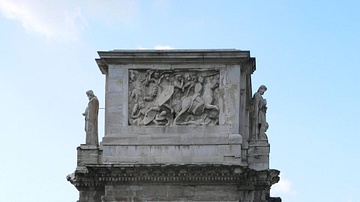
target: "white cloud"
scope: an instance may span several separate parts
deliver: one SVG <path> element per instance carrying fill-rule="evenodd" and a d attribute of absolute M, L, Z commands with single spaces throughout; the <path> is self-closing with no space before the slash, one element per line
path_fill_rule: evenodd
<path fill-rule="evenodd" d="M 164 50 L 175 49 L 173 47 L 166 45 L 157 45 L 153 48 L 157 50 Z"/>
<path fill-rule="evenodd" d="M 78 39 L 81 33 L 88 25 L 87 21 L 90 19 L 98 19 L 104 22 L 108 22 L 112 24 L 130 22 L 136 15 L 138 6 L 136 0 L 119 1 L 117 0 L 108 0 L 104 1 L 98 0 L 45 0 L 0 0 L 0 12 L 7 18 L 20 22 L 27 31 L 34 32 L 42 35 L 49 39 L 59 39 L 71 41 Z"/>
<path fill-rule="evenodd" d="M 293 196 L 294 196 L 297 194 L 292 185 L 292 182 L 289 180 L 285 178 L 280 174 L 280 181 L 276 184 L 272 186 L 271 191 L 271 196 L 276 197 Z"/>
<path fill-rule="evenodd" d="M 21 0 L 0 0 L 0 10 L 5 17 L 9 19 L 15 20 L 20 22 L 27 31 L 35 32 L 40 34 L 44 36 L 49 39 L 58 38 L 73 40 L 78 36 L 80 31 L 85 27 L 84 19 L 79 9 L 77 8 L 65 9 L 65 5 L 60 3 L 56 3 L 56 1 L 36 0 L 31 1 Z"/>
<path fill-rule="evenodd" d="M 174 48 L 168 45 L 157 45 L 153 48 L 145 48 L 141 46 L 138 46 L 138 49 L 143 50 L 151 49 L 160 50 L 169 50 L 174 49 Z"/>

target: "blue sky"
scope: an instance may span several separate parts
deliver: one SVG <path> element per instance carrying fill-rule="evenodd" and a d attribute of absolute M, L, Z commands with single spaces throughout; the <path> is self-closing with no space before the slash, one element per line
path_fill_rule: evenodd
<path fill-rule="evenodd" d="M 100 50 L 152 48 L 211 49 L 232 48 L 251 51 L 251 57 L 256 57 L 257 69 L 252 77 L 254 93 L 262 83 L 269 87 L 264 96 L 268 102 L 268 112 L 267 117 L 270 127 L 267 133 L 271 144 L 270 166 L 281 171 L 281 182 L 273 187 L 272 194 L 292 202 L 358 202 L 360 155 L 359 149 L 360 137 L 357 126 L 360 122 L 358 105 L 360 97 L 356 89 L 360 84 L 360 2 L 347 0 L 319 1 L 304 0 L 300 1 L 230 0 L 223 1 L 199 0 L 130 0 L 124 1 L 74 0 L 0 0 L 0 48 L 1 52 L 0 85 L 2 112 L 0 119 L 1 129 L 0 182 L 2 201 L 53 202 L 77 201 L 78 191 L 65 179 L 66 175 L 74 171 L 76 164 L 76 147 L 85 142 L 83 111 L 87 104 L 86 91 L 92 88 L 104 107 L 104 78 L 94 60 Z M 100 123 L 100 136 L 103 137 L 103 123 Z M 99 118 L 103 121 L 103 110 Z"/>

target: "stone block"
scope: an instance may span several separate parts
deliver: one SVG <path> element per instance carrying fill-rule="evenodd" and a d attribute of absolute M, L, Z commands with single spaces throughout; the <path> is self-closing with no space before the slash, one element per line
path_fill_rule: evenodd
<path fill-rule="evenodd" d="M 171 135 L 185 135 L 187 134 L 197 136 L 209 136 L 219 134 L 229 134 L 234 133 L 234 129 L 232 126 L 228 125 L 220 125 L 216 126 L 206 126 L 208 127 L 200 126 L 147 126 L 128 126 L 124 127 L 124 128 L 126 132 L 127 133 L 135 135 L 140 134 L 149 134 L 154 135 L 158 134 Z"/>
<path fill-rule="evenodd" d="M 154 186 L 142 186 L 142 192 L 140 192 L 140 196 L 144 196 L 143 197 L 151 200 L 152 199 L 164 199 L 168 197 L 168 189 L 166 185 L 156 185 Z"/>
<path fill-rule="evenodd" d="M 228 156 L 224 156 L 223 163 L 229 165 L 240 165 L 241 163 L 241 159 L 240 157 Z"/>
<path fill-rule="evenodd" d="M 111 92 L 123 92 L 124 86 L 124 82 L 120 80 L 116 79 L 109 79 L 107 82 L 107 90 Z"/>
<path fill-rule="evenodd" d="M 259 171 L 264 170 L 268 170 L 269 168 L 269 156 L 264 156 L 258 155 L 256 156 L 248 156 L 248 166 L 251 170 L 252 169 Z"/>
<path fill-rule="evenodd" d="M 136 162 L 141 163 L 177 163 L 182 164 L 184 159 L 188 163 L 221 163 L 230 164 L 232 163 L 239 164 L 241 157 L 241 145 L 158 145 L 148 146 L 144 145 L 134 146 L 128 145 L 130 146 L 105 146 L 104 149 L 105 149 L 103 161 L 109 163 L 112 161 L 119 163 L 119 162 L 124 163 Z M 227 160 L 223 157 L 231 157 L 234 159 L 227 158 Z"/>
<path fill-rule="evenodd" d="M 114 92 L 110 91 L 111 92 L 106 92 L 106 107 L 112 107 L 116 108 L 118 107 L 119 109 L 119 106 L 123 106 L 123 104 L 121 101 L 119 104 L 119 101 L 124 100 L 126 99 L 122 96 L 122 94 L 118 92 Z M 110 114 L 112 111 L 112 110 L 108 110 Z"/>
<path fill-rule="evenodd" d="M 249 147 L 248 153 L 250 156 L 253 155 L 269 155 L 270 151 L 270 147 L 269 146 L 259 147 L 261 146 L 254 147 L 250 146 L 252 147 Z"/>
<path fill-rule="evenodd" d="M 219 164 L 224 163 L 223 161 L 223 157 L 219 156 L 194 156 L 192 159 L 192 163 L 195 164 L 207 164 L 211 162 L 211 163 L 215 164 Z"/>
<path fill-rule="evenodd" d="M 152 134 L 151 137 L 150 141 L 144 144 L 162 145 L 178 144 L 182 144 L 181 140 L 182 140 L 181 136 L 176 135 L 172 134 L 167 135 L 157 134 Z"/>
<path fill-rule="evenodd" d="M 77 149 L 77 167 L 82 167 L 88 164 L 96 164 L 101 163 L 102 150 L 100 150 L 97 146 L 81 144 Z"/>
<path fill-rule="evenodd" d="M 229 145 L 228 148 L 228 152 L 223 155 L 229 156 L 227 155 L 232 156 L 239 157 L 240 159 L 241 155 L 241 145 L 237 144 L 239 145 L 232 144 L 234 145 Z"/>
<path fill-rule="evenodd" d="M 229 134 L 229 144 L 242 144 L 242 136 L 239 134 Z"/>
<path fill-rule="evenodd" d="M 145 130 L 141 133 L 132 134 L 130 133 L 121 133 L 123 132 L 109 134 L 103 138 L 102 145 L 106 146 L 109 145 L 215 145 L 242 144 L 242 140 L 241 135 L 237 134 L 215 133 L 197 134 L 193 134 L 185 133 L 180 135 L 172 133 L 145 133 L 149 130 Z M 113 125 L 116 130 L 123 131 L 120 127 L 118 122 L 111 118 L 112 119 L 107 120 Z M 119 113 L 118 116 L 122 116 Z"/>
<path fill-rule="evenodd" d="M 195 186 L 167 186 L 167 194 L 169 198 L 175 200 L 181 198 L 185 200 L 186 199 L 188 200 L 194 197 L 195 193 Z"/>
<path fill-rule="evenodd" d="M 238 189 L 237 191 L 236 186 L 196 186 L 195 189 L 194 198 L 193 196 L 194 201 L 200 200 L 203 201 L 238 201 L 240 197 L 239 196 Z"/>
<path fill-rule="evenodd" d="M 217 145 L 205 145 L 207 146 L 199 145 L 193 145 L 192 148 L 192 156 L 196 157 L 199 156 L 218 156 L 218 149 Z"/>
<path fill-rule="evenodd" d="M 268 141 L 257 141 L 257 142 L 249 144 L 248 154 L 247 156 L 247 160 L 249 168 L 260 171 L 269 169 L 269 161 L 270 145 L 266 142 Z"/>
<path fill-rule="evenodd" d="M 223 85 L 231 84 L 232 83 L 240 83 L 240 66 L 238 65 L 237 65 L 226 66 L 228 67 L 221 69 L 222 72 L 220 72 L 224 75 L 223 78 L 222 83 L 223 81 Z"/>
<path fill-rule="evenodd" d="M 137 139 L 134 138 L 134 140 L 137 140 L 137 143 L 141 145 L 145 144 L 149 144 L 149 141 L 150 143 L 152 137 L 150 136 L 152 135 L 139 135 Z M 133 142 L 129 142 L 126 144 L 130 144 Z"/>

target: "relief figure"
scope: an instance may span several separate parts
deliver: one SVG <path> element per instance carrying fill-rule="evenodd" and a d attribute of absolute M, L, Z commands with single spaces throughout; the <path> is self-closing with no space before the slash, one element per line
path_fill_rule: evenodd
<path fill-rule="evenodd" d="M 214 110 L 218 110 L 217 106 L 211 104 L 213 100 L 213 89 L 215 88 L 216 84 L 211 82 L 208 78 L 208 83 L 204 86 L 206 87 L 203 94 L 203 87 L 204 78 L 201 76 L 198 77 L 193 77 L 193 81 L 195 81 L 194 90 L 194 94 L 190 96 L 185 97 L 182 101 L 181 106 L 181 110 L 177 115 L 174 120 L 174 124 L 179 124 L 179 120 L 181 116 L 185 113 L 187 113 L 195 115 L 199 115 L 203 114 L 205 109 Z M 188 118 L 185 122 L 185 123 L 189 123 L 191 124 L 195 122 L 192 119 L 190 122 Z M 191 86 L 191 84 L 189 88 L 190 90 Z"/>
<path fill-rule="evenodd" d="M 214 91 L 219 85 L 219 72 L 214 70 L 207 71 L 165 70 L 147 70 L 142 69 L 138 70 L 129 70 L 129 125 L 171 125 L 175 124 L 206 125 L 218 124 L 218 98 L 214 98 Z M 207 115 L 212 111 L 216 111 L 217 115 L 211 117 Z"/>
<path fill-rule="evenodd" d="M 217 80 L 216 80 L 211 76 L 212 77 L 207 77 L 207 82 L 204 87 L 203 99 L 204 99 L 205 104 L 205 108 L 214 109 L 216 109 L 217 111 L 218 107 L 214 105 L 212 105 L 212 104 L 214 96 L 214 92 L 213 94 L 214 89 L 218 87 L 219 84 Z"/>
<path fill-rule="evenodd" d="M 171 115 L 172 113 L 173 115 L 174 111 L 173 108 L 167 103 L 172 96 L 174 92 L 174 86 L 170 85 L 165 85 L 163 86 L 162 87 L 162 92 L 158 95 L 160 96 L 153 97 L 156 99 L 155 100 L 152 105 L 149 105 L 149 108 L 146 113 L 144 119 L 144 124 L 146 125 L 152 122 L 160 111 L 163 110 L 169 110 Z"/>
<path fill-rule="evenodd" d="M 143 85 L 146 86 L 147 86 L 151 83 L 154 83 L 158 85 L 160 81 L 160 75 L 159 73 L 154 71 L 155 70 L 147 70 L 145 74 L 145 80 L 143 81 Z"/>

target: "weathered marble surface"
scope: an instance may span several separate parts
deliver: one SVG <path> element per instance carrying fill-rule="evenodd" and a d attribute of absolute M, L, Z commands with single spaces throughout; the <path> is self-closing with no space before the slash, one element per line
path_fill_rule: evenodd
<path fill-rule="evenodd" d="M 240 166 L 232 166 L 215 164 L 199 165 L 159 165 L 144 164 L 140 165 L 88 165 L 88 173 L 78 173 L 77 179 L 71 182 L 76 186 L 80 188 L 80 201 L 92 200 L 97 202 L 140 201 L 235 201 L 258 202 L 269 202 L 269 190 L 271 185 L 279 181 L 279 171 L 275 170 L 254 171 Z"/>
<path fill-rule="evenodd" d="M 129 99 L 128 108 L 129 125 L 143 126 L 156 125 L 172 126 L 175 125 L 218 125 L 219 79 L 220 74 L 218 70 L 209 70 L 205 71 L 193 70 L 177 70 L 140 69 L 136 70 L 129 70 L 129 82 L 128 86 L 129 90 Z"/>
<path fill-rule="evenodd" d="M 106 76 L 105 109 L 105 133 L 100 145 L 86 144 L 78 147 L 78 161 L 76 171 L 66 177 L 80 192 L 79 202 L 159 201 L 224 201 L 267 202 L 276 200 L 269 196 L 271 186 L 279 180 L 279 171 L 269 169 L 269 159 L 270 147 L 265 132 L 268 126 L 266 119 L 266 100 L 262 97 L 266 89 L 260 87 L 258 92 L 252 95 L 251 76 L 255 69 L 255 60 L 248 51 L 230 50 L 169 50 L 165 51 L 147 50 L 117 50 L 100 52 L 96 61 L 102 73 Z"/>
<path fill-rule="evenodd" d="M 228 61 L 219 59 L 219 63 L 187 63 L 186 59 L 182 63 L 169 64 L 160 60 L 153 65 L 136 63 L 126 64 L 115 64 L 109 63 L 106 72 L 106 91 L 105 136 L 102 142 L 104 153 L 104 163 L 165 163 L 171 160 L 172 163 L 210 163 L 214 160 L 218 163 L 233 164 L 242 164 L 241 153 L 242 142 L 239 126 L 241 121 L 240 116 L 240 79 L 241 65 L 232 63 L 228 65 Z M 214 157 L 206 156 L 191 157 L 182 158 L 183 152 L 189 150 L 191 154 L 196 154 L 199 147 L 206 150 L 210 154 L 217 153 Z M 228 137 L 230 135 L 238 135 L 241 141 L 230 143 L 230 140 L 214 143 L 207 141 L 216 136 Z M 239 149 L 230 154 L 226 153 L 224 149 L 218 151 L 218 147 L 234 147 L 228 145 L 236 145 Z M 200 146 L 194 142 L 186 142 L 186 139 L 195 139 L 197 138 L 209 146 Z M 150 149 L 156 156 L 149 154 L 144 155 L 144 149 Z M 128 155 L 120 155 L 124 149 L 133 151 Z M 128 143 L 129 140 L 133 141 L 131 145 L 123 145 Z M 216 56 L 224 57 L 223 53 Z M 176 57 L 183 57 L 183 53 Z M 170 152 L 163 148 L 169 148 Z"/>
<path fill-rule="evenodd" d="M 176 163 L 180 164 L 187 163 L 198 163 L 202 164 L 211 162 L 216 163 L 234 164 L 239 165 L 241 164 L 241 148 L 242 138 L 240 134 L 188 134 L 179 135 L 175 133 L 168 133 L 164 134 L 129 134 L 119 137 L 106 137 L 107 141 L 112 142 L 106 145 L 103 156 L 103 162 L 108 164 L 115 163 L 136 163 L 140 164 L 145 163 Z"/>
<path fill-rule="evenodd" d="M 221 125 L 229 125 L 233 126 L 233 133 L 239 133 L 239 113 L 240 93 L 240 65 L 225 66 L 221 64 L 216 65 L 212 64 L 201 64 L 197 65 L 189 64 L 174 64 L 172 65 L 160 64 L 155 67 L 154 73 L 149 73 L 149 65 L 134 64 L 132 65 L 110 65 L 107 71 L 106 112 L 105 135 L 120 134 L 126 134 L 129 126 L 145 126 L 158 125 L 166 127 L 175 127 L 185 125 L 204 125 L 208 126 Z M 194 92 L 197 78 L 202 78 L 202 86 L 198 85 L 199 95 Z M 184 81 L 181 89 L 174 86 L 176 79 L 183 79 Z M 154 76 L 156 70 L 159 75 Z M 149 74 L 152 76 L 146 79 Z M 154 79 L 155 76 L 158 80 Z"/>

